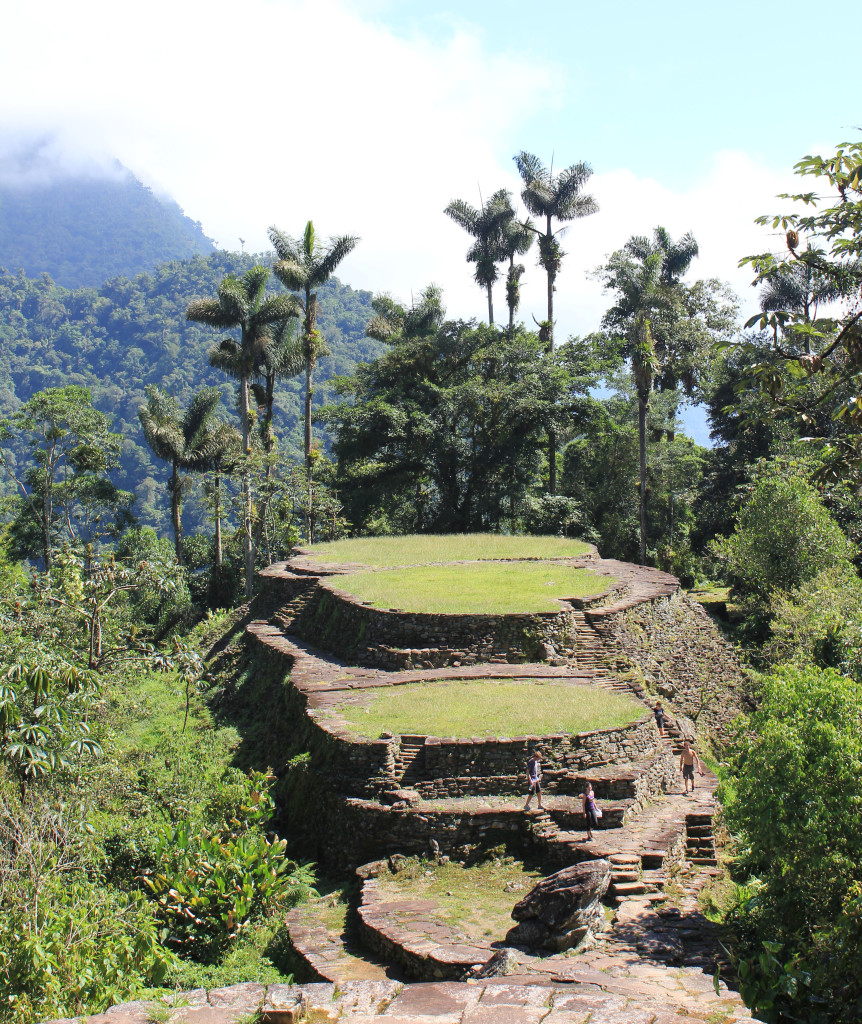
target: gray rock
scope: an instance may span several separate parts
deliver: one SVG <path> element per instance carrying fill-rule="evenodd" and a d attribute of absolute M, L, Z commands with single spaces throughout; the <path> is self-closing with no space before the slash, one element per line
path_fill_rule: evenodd
<path fill-rule="evenodd" d="M 539 947 L 559 952 L 582 944 L 588 940 L 591 931 L 597 929 L 604 920 L 604 912 L 600 902 L 609 887 L 611 869 L 608 860 L 601 859 L 573 865 L 543 879 L 513 908 L 512 917 L 519 923 L 507 933 L 506 942 L 516 946 Z"/>
<path fill-rule="evenodd" d="M 494 953 L 472 976 L 477 979 L 482 979 L 506 976 L 518 973 L 520 966 L 520 962 L 512 950 L 503 948 Z"/>

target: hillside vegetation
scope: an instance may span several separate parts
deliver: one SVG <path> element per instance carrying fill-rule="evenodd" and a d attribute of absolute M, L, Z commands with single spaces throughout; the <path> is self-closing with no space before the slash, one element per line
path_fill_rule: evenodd
<path fill-rule="evenodd" d="M 0 271 L 0 416 L 8 416 L 41 389 L 76 384 L 90 388 L 94 407 L 108 416 L 111 429 L 123 436 L 123 446 L 114 483 L 137 496 L 135 512 L 140 521 L 166 533 L 170 524 L 164 500 L 164 483 L 168 471 L 144 442 L 138 416 L 147 384 L 157 384 L 185 405 L 202 385 L 221 387 L 228 410 L 234 408 L 233 388 L 220 371 L 209 366 L 208 353 L 220 336 L 213 329 L 186 320 L 186 309 L 193 299 L 211 297 L 226 274 L 246 272 L 260 257 L 223 252 L 163 264 L 151 274 L 115 278 L 96 288 L 65 290 L 46 277 L 35 279 Z M 384 346 L 365 337 L 365 326 L 371 315 L 371 294 L 344 286 L 334 279 L 319 288 L 318 324 L 331 354 L 320 361 L 315 406 L 331 399 L 330 378 L 351 372 L 357 362 L 372 359 Z M 301 381 L 299 377 L 278 382 L 273 412 L 282 447 L 288 454 L 302 451 Z M 201 529 L 204 512 L 193 496 L 185 508 L 186 530 Z M 272 290 L 281 288 L 272 277 Z"/>
<path fill-rule="evenodd" d="M 141 272 L 154 270 L 160 263 L 212 253 L 215 244 L 204 233 L 200 224 L 188 218 L 174 200 L 158 196 L 119 164 L 113 177 L 66 177 L 42 180 L 39 169 L 23 158 L 24 165 L 10 183 L 8 166 L 0 176 L 0 266 L 14 273 L 20 270 L 33 278 L 45 273 L 64 288 L 97 287 L 106 280 L 121 275 L 131 277 Z"/>

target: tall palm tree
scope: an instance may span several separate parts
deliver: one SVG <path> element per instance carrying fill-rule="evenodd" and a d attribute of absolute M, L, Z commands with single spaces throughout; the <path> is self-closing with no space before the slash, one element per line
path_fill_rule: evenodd
<path fill-rule="evenodd" d="M 834 278 L 827 278 L 808 263 L 800 260 L 784 266 L 785 272 L 780 276 L 770 278 L 760 293 L 760 305 L 764 312 L 788 311 L 801 315 L 804 322 L 809 324 L 817 315 L 817 309 L 820 304 L 835 301 L 843 294 L 841 283 Z M 811 335 L 804 334 L 805 353 L 810 355 L 811 343 Z"/>
<path fill-rule="evenodd" d="M 532 246 L 536 232 L 534 223 L 528 218 L 523 221 L 517 221 L 513 209 L 511 218 L 502 225 L 501 251 L 509 261 L 506 280 L 506 292 L 509 311 L 509 330 L 514 328 L 514 318 L 520 303 L 520 280 L 525 270 L 524 265 L 515 263 L 515 256 L 526 254 Z"/>
<path fill-rule="evenodd" d="M 299 303 L 303 314 L 302 355 L 306 376 L 304 446 L 306 469 L 310 472 L 312 465 L 312 433 L 311 416 L 313 393 L 313 376 L 317 361 L 325 350 L 322 337 L 316 327 L 317 309 L 317 297 L 314 289 L 328 281 L 338 266 L 353 250 L 359 242 L 358 236 L 346 235 L 331 238 L 323 245 L 316 238 L 313 222 L 308 220 L 302 239 L 295 239 L 271 225 L 268 234 L 279 259 L 272 270 L 286 288 L 303 293 Z"/>
<path fill-rule="evenodd" d="M 205 388 L 195 395 L 185 412 L 181 411 L 176 399 L 153 384 L 145 388 L 147 403 L 139 408 L 139 417 L 145 438 L 155 455 L 171 465 L 172 471 L 168 486 L 171 499 L 171 512 L 177 561 L 182 564 L 182 541 L 181 508 L 183 493 L 188 488 L 189 478 L 181 476 L 181 471 L 201 471 L 206 468 L 215 448 L 213 418 L 221 397 L 219 389 L 214 387 Z"/>
<path fill-rule="evenodd" d="M 563 229 L 553 230 L 553 220 L 566 222 L 592 215 L 598 211 L 598 205 L 593 197 L 581 191 L 593 172 L 587 163 L 579 162 L 554 175 L 553 166 L 546 168 L 536 155 L 523 151 L 513 157 L 524 185 L 521 196 L 528 211 L 535 216 L 544 220 L 545 231 L 536 230 L 539 243 L 539 265 L 545 269 L 547 277 L 547 320 L 544 326 L 551 354 L 555 351 L 553 298 L 556 278 L 560 270 L 564 253 L 557 237 Z M 556 433 L 552 426 L 548 431 L 549 492 L 556 494 Z"/>
<path fill-rule="evenodd" d="M 545 269 L 547 276 L 547 320 L 549 327 L 551 352 L 554 352 L 553 317 L 553 292 L 564 254 L 556 236 L 563 229 L 553 230 L 553 220 L 566 222 L 585 217 L 598 212 L 598 205 L 593 196 L 582 193 L 582 189 L 592 174 L 592 168 L 582 161 L 554 175 L 552 166 L 547 169 L 535 155 L 523 151 L 513 157 L 524 185 L 521 196 L 528 211 L 535 216 L 544 219 L 545 231 L 536 231 L 539 241 L 539 265 Z"/>
<path fill-rule="evenodd" d="M 278 380 L 295 377 L 301 373 L 304 368 L 302 342 L 296 333 L 294 319 L 283 321 L 274 327 L 269 342 L 262 351 L 259 370 L 261 379 L 252 385 L 252 392 L 262 415 L 259 430 L 261 441 L 266 452 L 272 451 L 275 439 L 272 429 L 273 410 L 276 384 Z M 270 475 L 270 466 L 266 476 Z"/>
<path fill-rule="evenodd" d="M 603 326 L 621 331 L 627 339 L 638 400 L 639 458 L 639 503 L 640 563 L 646 564 L 646 420 L 652 389 L 661 365 L 660 350 L 667 348 L 661 334 L 673 317 L 674 301 L 677 297 L 682 278 L 698 253 L 698 244 L 689 232 L 675 242 L 664 228 L 656 227 L 651 239 L 644 236 L 633 236 L 620 251 L 613 254 L 605 268 L 605 284 L 617 291 L 617 303 L 604 315 Z M 656 337 L 656 323 L 660 331 Z"/>
<path fill-rule="evenodd" d="M 489 326 L 494 324 L 492 288 L 499 276 L 497 264 L 507 257 L 502 247 L 502 226 L 514 216 L 510 193 L 506 190 L 497 190 L 479 210 L 463 200 L 452 200 L 443 211 L 475 239 L 466 256 L 467 261 L 476 264 L 474 279 L 487 292 Z"/>
<path fill-rule="evenodd" d="M 251 413 L 249 399 L 250 384 L 259 375 L 266 348 L 271 342 L 274 329 L 283 322 L 298 315 L 299 311 L 294 295 L 282 295 L 266 298 L 265 293 L 269 270 L 261 265 L 255 265 L 241 278 L 229 275 L 220 282 L 217 299 L 196 300 L 187 307 L 187 319 L 223 329 L 240 329 L 239 342 L 233 337 L 224 338 L 210 353 L 210 364 L 223 370 L 238 381 L 238 402 L 240 414 L 243 452 L 248 455 L 251 449 Z M 255 566 L 252 527 L 253 508 L 250 475 L 243 471 L 244 510 L 243 519 L 246 598 L 252 598 Z"/>

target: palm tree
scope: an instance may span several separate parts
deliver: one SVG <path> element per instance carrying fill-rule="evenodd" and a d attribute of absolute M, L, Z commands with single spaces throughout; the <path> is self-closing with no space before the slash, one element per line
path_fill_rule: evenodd
<path fill-rule="evenodd" d="M 242 449 L 242 436 L 236 428 L 227 423 L 220 423 L 214 427 L 210 440 L 209 453 L 202 468 L 214 474 L 211 496 L 213 500 L 213 511 L 215 526 L 215 564 L 217 569 L 221 567 L 223 560 L 221 524 L 221 510 L 222 506 L 221 489 L 222 477 L 234 471 Z"/>
<path fill-rule="evenodd" d="M 239 328 L 239 341 L 232 337 L 225 338 L 210 353 L 210 364 L 223 370 L 238 381 L 238 402 L 240 414 L 243 454 L 248 455 L 251 449 L 251 416 L 249 398 L 250 383 L 259 375 L 265 352 L 272 340 L 273 332 L 277 326 L 299 314 L 297 300 L 291 294 L 265 298 L 269 270 L 261 265 L 255 265 L 241 278 L 229 274 L 219 285 L 217 299 L 195 300 L 187 307 L 187 319 L 223 329 Z M 248 471 L 243 472 L 244 506 L 244 545 L 246 598 L 252 598 L 255 565 L 252 529 L 252 503 L 251 484 Z"/>
<path fill-rule="evenodd" d="M 272 429 L 273 410 L 276 384 L 278 380 L 296 377 L 304 368 L 301 338 L 296 335 L 294 319 L 283 321 L 273 329 L 269 342 L 263 350 L 259 371 L 262 379 L 252 385 L 252 391 L 256 402 L 262 413 L 259 432 L 264 449 L 267 453 L 272 451 L 275 439 Z M 267 467 L 267 476 L 269 476 L 271 467 Z"/>
<path fill-rule="evenodd" d="M 556 236 L 552 226 L 555 219 L 564 222 L 582 218 L 598 212 L 598 205 L 592 195 L 582 194 L 582 189 L 593 172 L 587 163 L 580 162 L 554 175 L 552 166 L 547 169 L 535 155 L 523 151 L 513 157 L 524 185 L 521 196 L 528 211 L 536 217 L 545 218 L 545 232 L 535 229 L 539 239 L 539 265 L 545 269 L 547 276 L 547 318 L 551 351 L 554 352 L 553 317 L 553 295 L 556 277 L 559 272 L 564 254 Z"/>
<path fill-rule="evenodd" d="M 499 276 L 497 265 L 507 256 L 502 247 L 502 230 L 505 223 L 514 217 L 510 193 L 506 190 L 497 190 L 479 210 L 463 200 L 452 200 L 443 211 L 475 239 L 466 256 L 467 261 L 476 264 L 474 279 L 487 293 L 489 325 L 494 324 L 492 289 Z"/>
<path fill-rule="evenodd" d="M 545 222 L 545 231 L 536 231 L 539 243 L 539 265 L 545 269 L 547 276 L 547 319 L 543 327 L 547 337 L 551 354 L 555 351 L 553 297 L 556 278 L 560 270 L 564 253 L 556 236 L 564 229 L 553 230 L 553 220 L 568 221 L 592 215 L 598 211 L 598 205 L 592 196 L 581 192 L 593 170 L 584 162 L 577 163 L 554 176 L 553 165 L 547 169 L 535 155 L 523 151 L 513 157 L 524 185 L 521 196 L 528 211 Z M 548 433 L 549 490 L 551 494 L 556 494 L 556 432 L 551 426 Z"/>
<path fill-rule="evenodd" d="M 784 266 L 784 273 L 769 279 L 760 294 L 761 309 L 765 312 L 789 311 L 801 315 L 805 323 L 809 323 L 816 318 L 818 306 L 822 303 L 828 303 L 837 300 L 844 293 L 840 282 L 833 278 L 827 278 L 808 263 L 800 260 Z M 807 332 L 804 336 L 805 353 L 810 355 L 811 337 Z"/>
<path fill-rule="evenodd" d="M 698 244 L 689 232 L 675 242 L 664 228 L 656 227 L 652 239 L 642 236 L 633 236 L 620 251 L 613 254 L 604 270 L 606 287 L 612 287 L 617 293 L 617 302 L 603 317 L 603 327 L 621 331 L 627 339 L 638 400 L 639 458 L 639 498 L 640 564 L 646 564 L 646 418 L 652 389 L 661 365 L 661 350 L 667 347 L 662 337 L 661 322 L 673 309 L 682 278 L 698 253 Z M 658 339 L 654 334 L 657 321 L 659 325 Z"/>
<path fill-rule="evenodd" d="M 526 254 L 532 246 L 536 232 L 534 223 L 528 218 L 521 222 L 516 219 L 513 212 L 512 217 L 503 224 L 502 232 L 501 250 L 509 262 L 506 280 L 506 292 L 509 311 L 509 330 L 514 328 L 514 317 L 520 302 L 520 279 L 525 271 L 524 265 L 515 263 L 515 256 Z"/>
<path fill-rule="evenodd" d="M 311 415 L 313 392 L 313 375 L 317 360 L 325 351 L 323 341 L 316 328 L 317 308 L 317 297 L 314 289 L 328 281 L 338 266 L 359 242 L 358 236 L 345 235 L 330 238 L 324 246 L 317 241 L 312 221 L 308 220 L 302 239 L 294 239 L 271 225 L 269 232 L 269 238 L 278 256 L 278 261 L 274 266 L 274 273 L 287 288 L 304 293 L 299 305 L 303 314 L 302 358 L 306 374 L 304 445 L 306 469 L 310 473 L 312 466 L 312 438 Z"/>
<path fill-rule="evenodd" d="M 176 561 L 182 564 L 182 543 L 181 506 L 183 494 L 190 480 L 180 475 L 182 471 L 202 471 L 213 454 L 214 440 L 213 416 L 221 398 L 220 389 L 213 387 L 205 388 L 195 395 L 186 411 L 182 413 L 175 398 L 153 385 L 148 385 L 145 391 L 147 403 L 139 408 L 139 417 L 145 438 L 155 455 L 171 464 L 172 471 L 168 486 L 171 499 L 171 514 L 175 540 Z"/>
<path fill-rule="evenodd" d="M 381 294 L 374 297 L 372 304 L 375 314 L 366 326 L 366 336 L 391 344 L 433 335 L 445 319 L 445 308 L 442 302 L 442 290 L 438 285 L 428 285 L 420 294 L 418 302 L 413 302 L 409 308 L 403 307 L 386 294 Z"/>

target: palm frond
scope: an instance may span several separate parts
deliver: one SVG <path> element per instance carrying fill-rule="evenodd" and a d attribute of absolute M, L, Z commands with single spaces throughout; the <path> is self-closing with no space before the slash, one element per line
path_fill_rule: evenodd
<path fill-rule="evenodd" d="M 470 234 L 475 236 L 479 217 L 479 211 L 470 204 L 462 200 L 453 200 L 445 208 L 444 213 Z"/>
<path fill-rule="evenodd" d="M 302 259 L 302 247 L 301 243 L 286 233 L 281 231 L 273 225 L 268 230 L 268 236 L 273 247 L 280 260 L 300 263 Z"/>
<path fill-rule="evenodd" d="M 340 263 L 353 251 L 360 241 L 359 236 L 345 235 L 329 239 L 326 254 L 318 263 L 316 271 L 312 275 L 312 285 L 322 284 L 330 278 Z"/>
<path fill-rule="evenodd" d="M 193 300 L 187 308 L 186 315 L 187 320 L 222 329 L 230 328 L 237 325 L 237 321 L 232 312 L 227 311 L 218 300 L 213 299 Z"/>
<path fill-rule="evenodd" d="M 206 432 L 208 425 L 221 401 L 221 390 L 216 387 L 205 387 L 194 395 L 181 421 L 186 449 L 194 449 L 200 434 Z"/>
<path fill-rule="evenodd" d="M 308 281 L 308 271 L 302 263 L 292 258 L 285 258 L 276 262 L 273 267 L 274 274 L 286 287 L 292 290 L 301 290 L 305 288 Z"/>

